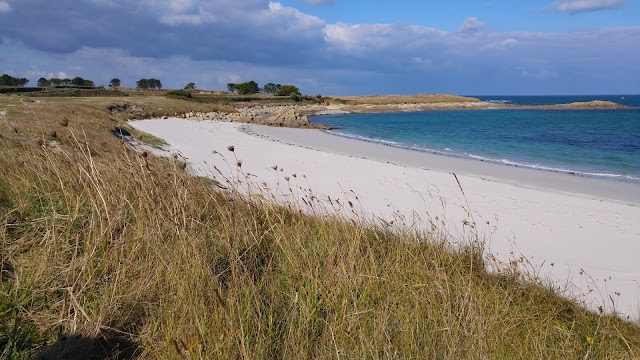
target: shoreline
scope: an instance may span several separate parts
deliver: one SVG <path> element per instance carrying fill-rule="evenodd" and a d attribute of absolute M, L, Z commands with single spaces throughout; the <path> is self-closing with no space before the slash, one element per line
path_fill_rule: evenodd
<path fill-rule="evenodd" d="M 169 119 L 136 121 L 130 124 L 136 128 L 164 139 L 171 145 L 169 150 L 181 153 L 196 175 L 211 176 L 213 164 L 228 174 L 234 174 L 233 166 L 220 164 L 220 155 L 235 157 L 243 162 L 242 171 L 283 194 L 309 190 L 315 194 L 354 203 L 356 207 L 377 220 L 391 222 L 408 228 L 435 223 L 454 239 L 459 240 L 468 236 L 470 222 L 483 237 L 491 254 L 504 264 L 516 263 L 551 281 L 554 286 L 594 310 L 601 306 L 607 311 L 638 321 L 640 313 L 640 267 L 636 264 L 640 251 L 636 240 L 640 237 L 640 192 L 630 194 L 626 184 L 518 168 L 428 154 L 342 138 L 310 129 L 278 128 L 246 124 Z M 452 173 L 456 173 L 463 189 L 463 195 Z M 232 155 L 226 148 L 235 145 L 235 151 Z"/>
<path fill-rule="evenodd" d="M 576 175 L 539 169 L 535 169 L 436 153 L 428 151 L 420 151 L 376 142 L 357 139 L 351 137 L 338 135 L 323 130 L 285 129 L 253 124 L 246 126 L 241 126 L 240 130 L 250 135 L 303 148 L 318 150 L 345 156 L 353 156 L 401 166 L 417 168 L 425 170 L 457 173 L 539 190 L 551 191 L 589 198 L 601 198 L 640 208 L 640 184 L 635 182 Z M 332 140 L 325 136 L 339 138 Z"/>
<path fill-rule="evenodd" d="M 615 174 L 608 174 L 588 173 L 583 171 L 559 168 L 553 168 L 541 165 L 537 166 L 525 163 L 519 163 L 507 160 L 508 159 L 500 160 L 475 156 L 469 154 L 451 153 L 425 148 L 415 148 L 408 145 L 397 143 L 384 143 L 386 141 L 354 136 L 336 132 L 334 131 L 339 129 L 320 130 L 331 135 L 359 141 L 382 145 L 394 148 L 445 157 L 459 159 L 484 162 L 490 164 L 546 172 L 591 179 L 595 179 L 619 183 L 627 183 L 640 185 L 640 178 Z"/>
<path fill-rule="evenodd" d="M 596 100 L 587 102 L 547 105 L 524 105 L 500 104 L 469 98 L 460 98 L 467 100 L 426 102 L 357 103 L 353 100 L 336 102 L 338 100 L 333 99 L 323 103 L 300 105 L 296 104 L 258 105 L 254 104 L 244 105 L 237 104 L 233 112 L 198 112 L 190 111 L 183 113 L 175 113 L 172 117 L 195 120 L 213 120 L 266 125 L 279 127 L 298 128 L 328 129 L 324 126 L 308 120 L 308 116 L 317 116 L 341 114 L 392 113 L 457 110 L 556 110 L 560 111 L 581 110 L 589 111 L 610 110 L 632 110 L 636 108 L 612 102 Z M 170 116 L 162 116 L 164 120 Z"/>

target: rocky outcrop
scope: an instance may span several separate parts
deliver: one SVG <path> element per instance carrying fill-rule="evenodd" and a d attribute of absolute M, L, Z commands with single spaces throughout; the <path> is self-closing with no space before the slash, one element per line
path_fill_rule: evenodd
<path fill-rule="evenodd" d="M 478 101 L 456 102 L 441 102 L 414 104 L 410 103 L 386 104 L 323 104 L 301 105 L 264 105 L 240 106 L 236 108 L 234 112 L 189 112 L 182 114 L 174 114 L 177 117 L 199 121 L 204 120 L 215 120 L 229 122 L 249 123 L 280 127 L 326 129 L 326 127 L 309 121 L 307 115 L 337 114 L 350 113 L 375 113 L 443 110 L 460 110 L 493 108 L 516 109 L 583 109 L 587 110 L 604 109 L 626 109 L 630 107 L 612 102 L 596 100 L 596 101 L 551 105 L 522 105 L 500 104 Z M 109 112 L 127 111 L 131 112 L 139 109 L 125 105 L 120 107 L 109 108 Z"/>
<path fill-rule="evenodd" d="M 631 107 L 613 102 L 609 101 L 595 100 L 594 101 L 584 102 L 577 102 L 566 104 L 561 105 L 557 105 L 557 107 L 561 107 L 573 109 L 627 109 Z"/>
<path fill-rule="evenodd" d="M 321 125 L 309 122 L 307 116 L 300 113 L 295 107 L 287 106 L 254 106 L 254 107 L 237 108 L 237 112 L 190 112 L 176 116 L 183 118 L 195 120 L 215 120 L 229 122 L 235 122 L 259 124 L 263 125 L 284 127 L 301 128 L 325 128 Z"/>

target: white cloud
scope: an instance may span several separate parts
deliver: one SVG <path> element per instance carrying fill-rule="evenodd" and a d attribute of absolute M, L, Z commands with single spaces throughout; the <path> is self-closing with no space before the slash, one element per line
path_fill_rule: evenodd
<path fill-rule="evenodd" d="M 195 14 L 185 14 L 175 13 L 164 15 L 160 17 L 160 21 L 165 24 L 173 26 L 183 24 L 199 25 L 205 23 L 212 23 L 217 21 L 217 17 L 211 13 L 200 7 Z"/>
<path fill-rule="evenodd" d="M 573 13 L 578 13 L 602 10 L 611 9 L 620 7 L 624 5 L 624 0 L 559 0 L 551 5 L 551 8 L 562 12 Z"/>
<path fill-rule="evenodd" d="M 483 22 L 474 17 L 467 17 L 459 27 L 459 31 L 464 32 L 473 32 L 485 29 L 487 28 L 487 25 Z"/>
<path fill-rule="evenodd" d="M 512 48 L 518 45 L 518 40 L 511 38 L 507 38 L 509 39 L 499 40 L 491 43 L 486 46 L 486 48 L 504 50 L 510 48 Z"/>
<path fill-rule="evenodd" d="M 640 56 L 640 48 L 633 46 L 640 36 L 640 27 L 597 29 L 581 32 L 498 32 L 474 17 L 467 18 L 459 28 L 449 32 L 428 27 L 401 23 L 385 24 L 328 24 L 322 19 L 276 1 L 260 0 L 75 0 L 77 15 L 92 21 L 62 22 L 55 20 L 67 15 L 70 7 L 66 1 L 32 0 L 0 1 L 11 5 L 11 15 L 1 14 L 0 31 L 4 44 L 0 43 L 0 64 L 7 64 L 18 74 L 27 74 L 31 79 L 56 75 L 63 69 L 70 77 L 79 76 L 106 84 L 112 76 L 134 85 L 136 78 L 151 77 L 162 79 L 166 87 L 182 87 L 191 80 L 203 88 L 224 88 L 227 82 L 247 81 L 304 83 L 308 93 L 366 93 L 402 91 L 424 91 L 425 82 L 431 91 L 464 92 L 498 92 L 509 89 L 519 92 L 555 90 L 567 92 L 592 88 L 564 84 L 586 84 L 606 67 L 608 76 L 626 89 L 637 91 L 637 82 L 629 81 L 640 74 L 635 64 Z M 19 26 L 26 18 L 30 19 L 32 27 Z M 536 91 L 526 85 L 531 83 L 541 86 Z M 594 89 L 604 81 L 593 81 Z M 565 81 L 578 72 L 573 81 Z M 48 2 L 46 9 L 39 5 Z"/>
<path fill-rule="evenodd" d="M 305 14 L 294 8 L 284 6 L 278 2 L 270 2 L 267 10 L 259 12 L 258 16 L 263 18 L 256 20 L 264 22 L 274 22 L 274 28 L 300 28 L 300 30 L 312 28 L 318 30 L 325 25 L 324 20 L 312 15 Z M 282 24 L 288 24 L 285 26 Z"/>
<path fill-rule="evenodd" d="M 432 42 L 437 41 L 446 35 L 446 33 L 432 28 L 417 26 L 412 26 L 401 24 L 359 24 L 355 25 L 340 23 L 326 25 L 323 30 L 325 41 L 335 48 L 354 54 L 363 54 L 373 52 L 382 49 L 410 49 L 423 48 Z"/>
<path fill-rule="evenodd" d="M 47 78 L 54 78 L 63 79 L 70 78 L 70 77 L 67 73 L 63 72 L 59 72 L 55 73 L 51 72 L 47 74 Z"/>
<path fill-rule="evenodd" d="M 0 1 L 0 13 L 6 12 L 10 12 L 12 10 L 11 7 L 8 2 L 4 1 Z"/>

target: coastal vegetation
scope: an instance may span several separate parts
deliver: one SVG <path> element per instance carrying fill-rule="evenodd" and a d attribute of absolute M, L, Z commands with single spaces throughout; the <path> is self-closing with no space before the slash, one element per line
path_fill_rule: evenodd
<path fill-rule="evenodd" d="M 70 86 L 85 87 L 95 87 L 95 83 L 90 80 L 84 79 L 81 77 L 75 77 L 72 79 L 67 78 L 63 79 L 57 78 L 53 78 L 47 79 L 42 77 L 38 79 L 37 84 L 40 87 Z"/>
<path fill-rule="evenodd" d="M 5 73 L 1 76 L 0 77 L 0 86 L 18 87 L 22 87 L 29 83 L 29 79 L 25 78 L 17 78 L 12 76 Z"/>
<path fill-rule="evenodd" d="M 117 88 L 121 86 L 121 80 L 118 78 L 113 78 L 110 80 L 109 87 L 113 88 Z"/>
<path fill-rule="evenodd" d="M 176 97 L 181 98 L 179 97 L 186 98 L 192 98 L 192 96 L 191 92 L 185 89 L 180 89 L 182 90 L 172 90 L 167 92 L 166 95 L 170 97 Z"/>
<path fill-rule="evenodd" d="M 90 353 L 115 358 L 625 358 L 640 358 L 640 327 L 619 318 L 588 311 L 545 282 L 518 271 L 489 272 L 482 251 L 482 240 L 468 223 L 463 238 L 454 239 L 437 223 L 432 231 L 422 233 L 354 222 L 320 209 L 314 216 L 270 201 L 265 196 L 245 197 L 236 192 L 234 178 L 228 183 L 190 176 L 183 158 L 156 158 L 146 151 L 138 151 L 112 134 L 115 127 L 126 126 L 126 119 L 168 116 L 191 111 L 231 113 L 237 110 L 225 104 L 190 102 L 164 97 L 91 98 L 37 98 L 0 96 L 0 107 L 11 105 L 11 112 L 0 118 L 0 350 L 3 358 L 26 358 L 39 354 L 51 358 L 81 358 Z M 238 179 L 246 178 L 232 145 L 219 161 L 237 169 Z M 135 141 L 156 141 L 144 133 L 131 133 Z"/>
<path fill-rule="evenodd" d="M 250 80 L 252 81 L 237 84 L 235 83 L 228 83 L 227 86 L 228 91 L 232 93 L 237 92 L 241 95 L 252 95 L 260 93 L 279 96 L 290 96 L 293 94 L 301 95 L 299 88 L 293 85 L 285 85 L 273 83 L 266 83 L 262 89 L 256 81 Z"/>
<path fill-rule="evenodd" d="M 136 83 L 136 87 L 139 89 L 162 89 L 162 84 L 160 80 L 152 78 L 150 79 L 146 79 L 145 78 L 138 80 Z"/>

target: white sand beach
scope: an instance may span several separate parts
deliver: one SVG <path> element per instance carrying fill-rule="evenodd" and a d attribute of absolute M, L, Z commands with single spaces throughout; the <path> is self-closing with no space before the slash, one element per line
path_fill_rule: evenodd
<path fill-rule="evenodd" d="M 258 184 L 264 183 L 282 194 L 304 194 L 305 189 L 311 189 L 318 198 L 340 199 L 345 206 L 349 201 L 368 216 L 411 226 L 429 227 L 430 220 L 459 240 L 469 235 L 473 222 L 487 243 L 489 252 L 506 264 L 520 260 L 520 266 L 526 265 L 561 288 L 570 282 L 575 285 L 574 295 L 595 311 L 601 306 L 608 312 L 615 311 L 624 318 L 640 320 L 640 185 L 594 179 L 504 166 L 422 153 L 338 137 L 316 130 L 273 128 L 256 125 L 180 119 L 134 121 L 130 123 L 135 128 L 166 140 L 170 152 L 177 152 L 186 159 L 197 175 L 216 175 L 214 165 L 229 178 L 237 175 L 236 159 L 227 147 L 233 144 L 238 159 L 242 161 L 242 171 L 256 176 L 251 178 Z M 464 196 L 453 173 L 455 173 L 464 191 Z M 220 154 L 226 157 L 228 164 L 224 162 Z"/>

